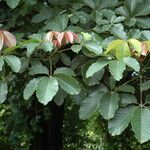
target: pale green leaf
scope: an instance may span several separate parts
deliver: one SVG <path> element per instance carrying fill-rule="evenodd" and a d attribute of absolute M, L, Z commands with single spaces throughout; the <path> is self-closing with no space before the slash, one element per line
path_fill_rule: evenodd
<path fill-rule="evenodd" d="M 133 69 L 138 72 L 140 71 L 140 66 L 139 62 L 135 59 L 131 57 L 126 57 L 122 60 L 124 60 L 125 64 Z"/>
<path fill-rule="evenodd" d="M 37 83 L 39 82 L 39 78 L 35 78 L 31 80 L 30 79 L 29 84 L 28 82 L 25 88 L 23 94 L 24 99 L 27 100 L 31 97 L 36 90 L 37 88 Z"/>
<path fill-rule="evenodd" d="M 45 105 L 49 104 L 47 103 L 51 101 L 52 101 L 52 100 L 58 91 L 59 87 L 58 86 L 58 82 L 56 78 L 51 76 L 52 77 L 44 77 L 41 79 L 40 80 L 37 85 L 37 87 L 36 94 L 39 102 Z"/>
<path fill-rule="evenodd" d="M 5 101 L 7 97 L 8 89 L 7 84 L 3 82 L 0 82 L 0 104 L 1 104 Z"/>
<path fill-rule="evenodd" d="M 17 71 L 18 73 L 21 68 L 21 62 L 19 58 L 13 55 L 6 55 L 8 56 L 4 56 L 4 59 L 9 66 L 10 66 L 13 71 L 17 73 Z"/>

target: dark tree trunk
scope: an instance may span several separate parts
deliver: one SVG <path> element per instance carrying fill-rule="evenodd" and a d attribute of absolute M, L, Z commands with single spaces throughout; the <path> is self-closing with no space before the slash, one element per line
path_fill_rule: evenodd
<path fill-rule="evenodd" d="M 43 132 L 41 134 L 37 133 L 34 134 L 34 137 L 32 141 L 31 140 L 31 144 L 32 142 L 30 150 L 62 150 L 63 148 L 63 139 L 62 141 L 63 136 L 62 132 L 64 116 L 64 105 L 58 107 L 54 102 L 50 102 L 52 103 L 48 106 L 51 111 L 51 117 L 47 120 L 42 119 L 40 125 L 43 130 Z"/>

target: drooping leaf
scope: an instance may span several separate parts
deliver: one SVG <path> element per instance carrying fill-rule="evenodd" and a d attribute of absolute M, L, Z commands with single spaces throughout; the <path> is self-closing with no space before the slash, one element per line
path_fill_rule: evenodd
<path fill-rule="evenodd" d="M 130 122 L 131 118 L 132 118 L 135 107 L 136 106 L 126 106 L 128 107 L 121 108 L 117 110 L 115 115 L 114 118 L 111 119 L 108 123 L 108 128 L 109 132 L 112 136 L 119 135 L 126 129 Z"/>
<path fill-rule="evenodd" d="M 111 93 L 113 94 L 109 93 L 105 93 L 107 94 L 104 94 L 100 102 L 100 109 L 99 107 L 100 112 L 103 117 L 104 118 L 108 120 L 114 117 L 115 113 L 118 108 L 118 104 L 119 100 L 120 99 L 118 94 L 116 93 Z"/>
<path fill-rule="evenodd" d="M 37 87 L 36 94 L 39 102 L 45 105 L 49 104 L 47 103 L 51 101 L 52 101 L 52 100 L 58 91 L 59 87 L 58 86 L 58 82 L 56 78 L 51 76 L 52 77 L 44 77 L 41 79 L 40 80 L 37 85 Z"/>
<path fill-rule="evenodd" d="M 13 71 L 17 73 L 17 71 L 18 73 L 21 67 L 21 62 L 19 58 L 13 55 L 6 55 L 8 56 L 4 56 L 4 59 L 9 66 L 10 66 Z"/>

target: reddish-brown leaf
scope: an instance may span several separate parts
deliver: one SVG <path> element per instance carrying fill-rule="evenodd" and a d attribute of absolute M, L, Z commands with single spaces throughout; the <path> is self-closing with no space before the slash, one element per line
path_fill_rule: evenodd
<path fill-rule="evenodd" d="M 5 30 L 1 30 L 1 31 L 3 34 L 4 40 L 4 44 L 8 46 L 8 47 L 12 47 L 16 45 L 16 38 L 13 36 L 14 35 L 9 32 Z"/>
<path fill-rule="evenodd" d="M 60 33 L 59 32 L 57 39 L 58 42 L 60 46 L 62 45 L 62 41 L 64 37 L 64 32 Z"/>
<path fill-rule="evenodd" d="M 0 52 L 3 46 L 4 40 L 4 38 L 1 30 L 0 33 Z"/>
<path fill-rule="evenodd" d="M 74 40 L 78 41 L 79 43 L 80 41 L 80 40 L 77 34 L 73 33 Z"/>
<path fill-rule="evenodd" d="M 45 39 L 51 42 L 52 42 L 54 34 L 54 32 L 51 32 L 51 31 L 47 33 Z"/>
<path fill-rule="evenodd" d="M 71 43 L 73 43 L 74 37 L 72 32 L 68 31 L 69 32 L 65 32 L 65 36 L 66 40 L 67 41 Z"/>
<path fill-rule="evenodd" d="M 148 52 L 148 45 L 146 43 L 142 43 L 142 48 L 141 55 L 146 56 Z"/>

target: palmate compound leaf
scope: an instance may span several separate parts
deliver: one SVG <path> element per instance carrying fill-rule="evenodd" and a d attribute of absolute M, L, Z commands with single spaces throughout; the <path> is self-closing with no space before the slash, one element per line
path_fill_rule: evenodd
<path fill-rule="evenodd" d="M 98 88 L 94 89 L 85 99 L 82 103 L 80 107 L 79 114 L 80 119 L 84 120 L 90 118 L 99 108 L 101 99 L 103 95 L 107 92 L 107 88 L 103 85 L 101 84 Z"/>
<path fill-rule="evenodd" d="M 36 95 L 38 99 L 39 102 L 45 105 L 47 105 L 49 101 L 50 102 L 51 101 L 58 91 L 59 87 L 58 86 L 58 82 L 56 78 L 51 76 L 49 77 L 45 77 L 41 78 L 37 85 Z"/>
<path fill-rule="evenodd" d="M 114 117 L 115 113 L 118 108 L 118 104 L 119 100 L 120 99 L 118 94 L 116 93 L 107 93 L 105 94 L 104 94 L 100 102 L 100 109 L 99 109 L 101 114 L 103 117 L 103 118 L 108 120 Z"/>
<path fill-rule="evenodd" d="M 135 136 L 140 143 L 143 143 L 149 140 L 150 140 L 150 110 L 147 108 L 145 108 L 139 107 L 135 109 L 132 120 L 131 119 L 132 128 L 133 132 L 134 130 Z"/>
<path fill-rule="evenodd" d="M 82 90 L 81 89 L 79 82 L 73 77 L 68 74 L 67 76 L 67 74 L 59 73 L 60 74 L 55 74 L 55 76 L 57 79 L 60 87 L 69 94 L 74 95 L 80 94 L 78 93 Z"/>
<path fill-rule="evenodd" d="M 8 89 L 7 84 L 3 82 L 0 82 L 0 104 L 1 104 L 5 101 L 7 97 Z"/>
<path fill-rule="evenodd" d="M 7 55 L 3 57 L 5 58 L 4 59 L 9 66 L 10 66 L 13 71 L 17 73 L 17 71 L 18 73 L 21 68 L 21 62 L 19 58 L 14 55 Z"/>
<path fill-rule="evenodd" d="M 119 135 L 126 129 L 130 122 L 134 112 L 136 106 L 128 106 L 121 108 L 116 111 L 114 118 L 111 119 L 108 123 L 108 128 L 109 132 L 112 136 Z"/>
<path fill-rule="evenodd" d="M 122 61 L 124 60 L 113 60 L 109 62 L 109 69 L 111 74 L 114 78 L 114 79 L 118 81 L 123 77 L 123 73 L 126 68 L 125 65 L 126 64 Z"/>

